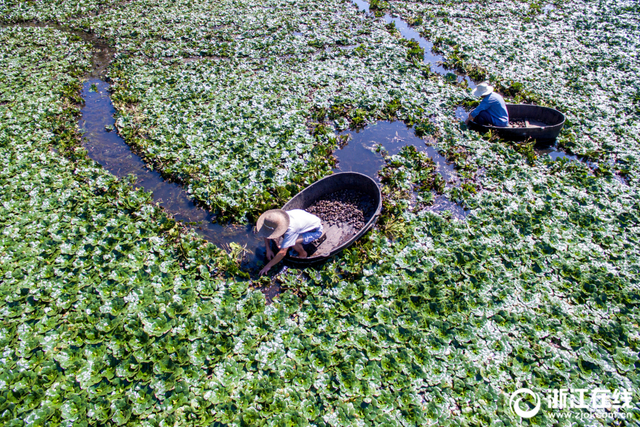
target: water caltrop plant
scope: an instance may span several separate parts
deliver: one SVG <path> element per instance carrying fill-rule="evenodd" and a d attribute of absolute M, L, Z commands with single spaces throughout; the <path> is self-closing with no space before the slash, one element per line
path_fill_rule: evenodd
<path fill-rule="evenodd" d="M 9 1 L 0 4 L 0 225 L 0 424 L 10 426 L 39 425 L 241 426 L 246 425 L 356 426 L 381 425 L 629 425 L 638 420 L 640 224 L 638 184 L 637 79 L 638 7 L 631 2 L 570 1 L 547 8 L 516 0 L 499 4 L 390 0 L 376 4 L 409 22 L 433 40 L 458 69 L 482 71 L 510 100 L 527 99 L 561 108 L 569 120 L 558 143 L 591 162 L 552 158 L 530 148 L 472 132 L 455 118 L 455 107 L 474 103 L 466 84 L 429 72 L 394 29 L 345 0 L 290 2 L 284 0 L 79 2 L 70 0 Z M 67 30 L 92 31 L 116 49 L 108 72 L 117 113 L 116 131 L 162 175 L 182 183 L 192 197 L 229 222 L 248 222 L 266 208 L 276 208 L 297 190 L 332 172 L 332 153 L 342 141 L 333 131 L 360 128 L 381 119 L 405 121 L 421 136 L 434 138 L 439 150 L 456 165 L 457 180 L 445 183 L 433 161 L 410 145 L 386 158 L 380 176 L 386 203 L 377 227 L 327 263 L 303 269 L 288 266 L 266 278 L 252 280 L 238 265 L 239 247 L 230 254 L 200 238 L 155 203 L 151 194 L 135 188 L 133 177 L 118 179 L 87 157 L 78 128 L 81 80 L 91 68 L 91 45 Z M 546 406 L 530 420 L 514 414 L 509 398 L 520 387 L 542 392 L 555 389 L 630 390 L 634 401 L 623 420 L 593 417 L 584 409 L 560 419 Z M 429 209 L 436 195 L 450 198 L 471 211 L 465 221 Z M 259 289 L 271 286 L 282 290 L 271 305 Z"/>

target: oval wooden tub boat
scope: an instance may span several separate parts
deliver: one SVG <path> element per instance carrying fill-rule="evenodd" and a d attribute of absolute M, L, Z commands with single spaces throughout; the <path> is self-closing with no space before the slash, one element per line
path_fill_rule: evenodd
<path fill-rule="evenodd" d="M 523 140 L 529 138 L 534 139 L 539 143 L 549 143 L 554 141 L 559 134 L 565 122 L 565 117 L 563 113 L 551 108 L 525 104 L 506 104 L 509 115 L 510 123 L 509 127 L 501 127 L 480 125 L 472 121 L 470 123 L 472 128 L 485 132 L 489 130 L 497 132 L 502 138 L 512 140 Z M 524 127 L 519 126 L 514 124 L 514 122 L 524 123 Z"/>
<path fill-rule="evenodd" d="M 361 229 L 356 229 L 348 223 L 336 224 L 329 226 L 323 221 L 324 235 L 318 242 L 313 242 L 305 247 L 308 253 L 308 258 L 298 258 L 287 255 L 286 259 L 293 264 L 303 265 L 316 263 L 325 260 L 351 245 L 373 227 L 380 214 L 382 206 L 382 197 L 380 189 L 376 182 L 366 175 L 355 172 L 343 172 L 328 176 L 314 183 L 303 190 L 286 203 L 282 209 L 286 210 L 301 209 L 306 209 L 319 200 L 325 199 L 335 192 L 343 190 L 354 190 L 369 199 L 367 203 L 370 207 L 364 214 L 365 225 Z"/>

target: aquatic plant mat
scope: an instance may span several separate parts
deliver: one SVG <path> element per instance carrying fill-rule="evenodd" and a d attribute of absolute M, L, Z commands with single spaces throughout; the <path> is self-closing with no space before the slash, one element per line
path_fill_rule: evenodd
<path fill-rule="evenodd" d="M 547 4 L 519 1 L 465 3 L 397 0 L 371 2 L 371 15 L 344 0 L 126 1 L 0 2 L 0 348 L 0 424 L 6 426 L 45 425 L 138 426 L 240 426 L 244 425 L 363 426 L 634 425 L 638 423 L 640 327 L 640 157 L 640 90 L 637 77 L 640 11 L 635 1 L 572 1 Z M 249 227 L 263 210 L 279 207 L 306 186 L 331 173 L 345 130 L 366 136 L 366 145 L 382 168 L 383 210 L 375 228 L 327 263 L 303 269 L 286 266 L 259 279 L 240 267 L 244 249 L 237 245 L 225 251 L 208 242 L 155 203 L 151 194 L 133 186 L 135 178 L 117 178 L 87 155 L 78 126 L 84 77 L 91 72 L 95 46 L 68 29 L 90 32 L 114 49 L 114 60 L 107 69 L 111 91 L 91 94 L 111 97 L 116 114 L 113 130 L 150 166 L 225 224 Z M 420 49 L 383 18 L 392 13 L 432 43 L 450 68 L 477 79 L 487 79 L 512 102 L 534 102 L 561 110 L 568 120 L 556 143 L 563 156 L 542 154 L 528 141 L 507 141 L 470 131 L 454 114 L 458 105 L 470 110 L 475 101 L 460 75 L 435 72 Z M 392 145 L 407 135 L 390 130 L 379 151 L 368 132 L 394 120 L 416 137 L 434 144 Z M 512 395 L 525 387 L 542 398 L 538 414 L 526 420 L 513 411 Z M 575 406 L 584 389 L 584 408 L 553 409 L 553 390 L 567 392 Z M 466 217 L 431 210 L 444 199 L 464 209 Z M 453 178 L 429 155 L 435 149 L 456 170 Z M 611 405 L 593 405 L 591 398 L 605 390 Z M 56 26 L 25 26 L 28 20 L 60 24 Z M 525 398 L 521 409 L 535 409 L 535 399 Z"/>

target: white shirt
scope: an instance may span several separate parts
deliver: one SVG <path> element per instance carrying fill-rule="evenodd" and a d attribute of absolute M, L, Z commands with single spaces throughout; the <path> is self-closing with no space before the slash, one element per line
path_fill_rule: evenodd
<path fill-rule="evenodd" d="M 294 246 L 298 237 L 302 234 L 319 228 L 322 224 L 320 218 L 301 209 L 295 209 L 287 212 L 290 220 L 289 226 L 283 237 L 281 248 L 288 248 Z"/>

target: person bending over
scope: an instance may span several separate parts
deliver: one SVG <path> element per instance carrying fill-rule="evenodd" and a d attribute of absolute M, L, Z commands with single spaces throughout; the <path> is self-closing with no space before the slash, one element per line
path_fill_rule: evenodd
<path fill-rule="evenodd" d="M 482 97 L 482 100 L 478 106 L 470 112 L 468 117 L 465 122 L 467 124 L 472 121 L 479 125 L 488 125 L 502 127 L 507 127 L 509 124 L 509 118 L 507 109 L 503 97 L 493 91 L 493 87 L 486 82 L 478 85 L 472 93 L 475 96 Z"/>
<path fill-rule="evenodd" d="M 266 254 L 268 262 L 259 273 L 261 275 L 266 274 L 270 269 L 284 258 L 290 247 L 297 252 L 299 258 L 306 258 L 307 254 L 302 245 L 310 243 L 320 238 L 324 232 L 320 218 L 301 209 L 297 209 L 286 211 L 279 209 L 273 209 L 265 212 L 259 218 L 256 225 L 256 233 L 259 237 L 263 237 L 266 245 Z M 271 248 L 270 240 L 274 240 L 276 244 L 279 248 L 278 252 L 274 254 Z M 282 236 L 282 243 L 278 246 L 277 240 Z"/>

